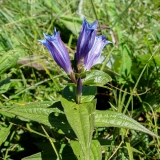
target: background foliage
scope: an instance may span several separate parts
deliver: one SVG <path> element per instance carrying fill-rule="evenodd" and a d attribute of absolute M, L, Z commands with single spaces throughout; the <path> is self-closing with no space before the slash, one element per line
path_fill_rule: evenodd
<path fill-rule="evenodd" d="M 20 106 L 24 109 L 24 117 L 19 117 L 16 110 L 17 116 L 15 116 L 11 113 L 0 110 L 0 141 L 1 159 L 20 159 L 35 154 L 34 156 L 24 159 L 31 159 L 41 154 L 42 159 L 49 159 L 46 155 L 51 155 L 56 158 L 57 153 L 63 158 L 69 159 L 74 156 L 72 148 L 67 144 L 76 137 L 74 133 L 67 133 L 70 124 L 63 125 L 59 122 L 63 121 L 63 115 L 60 108 L 54 111 L 53 117 L 59 115 L 59 121 L 55 122 L 54 129 L 41 124 L 39 117 L 35 117 L 36 121 L 30 121 L 26 119 L 25 113 L 41 113 L 45 118 L 45 107 L 56 104 L 58 106 L 58 101 L 62 96 L 62 92 L 67 82 L 67 76 L 55 63 L 49 55 L 47 51 L 37 40 L 43 38 L 42 32 L 52 34 L 55 26 L 61 33 L 61 37 L 70 53 L 71 58 L 73 58 L 77 40 L 83 15 L 91 22 L 97 19 L 99 23 L 98 33 L 106 35 L 113 44 L 104 48 L 100 63 L 94 67 L 107 73 L 112 77 L 112 82 L 105 84 L 103 88 L 99 87 L 96 95 L 97 101 L 97 109 L 102 110 L 108 109 L 112 111 L 123 113 L 135 119 L 159 136 L 159 127 L 160 123 L 159 118 L 160 108 L 159 104 L 160 68 L 160 21 L 159 17 L 160 13 L 159 9 L 160 5 L 160 1 L 144 0 L 106 0 L 75 1 L 71 0 L 46 1 L 36 0 L 29 1 L 23 0 L 5 0 L 0 3 L 0 79 L 1 77 L 0 86 L 0 106 L 2 109 L 11 107 Z M 103 159 L 160 159 L 160 140 L 138 131 L 121 129 L 112 127 L 108 128 L 102 127 L 95 129 L 93 137 L 99 140 L 102 146 L 103 155 Z M 30 102 L 37 102 L 37 105 L 31 106 Z M 73 146 L 78 144 L 71 143 Z"/>

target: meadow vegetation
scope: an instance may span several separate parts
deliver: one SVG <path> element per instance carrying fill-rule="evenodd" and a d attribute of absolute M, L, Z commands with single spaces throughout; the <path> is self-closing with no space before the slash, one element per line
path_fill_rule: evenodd
<path fill-rule="evenodd" d="M 160 134 L 160 53 L 160 4 L 159 0 L 83 0 L 48 0 L 44 1 L 40 0 L 0 0 L 0 94 L 0 159 L 5 160 L 32 160 L 35 158 L 42 160 L 58 159 L 76 159 L 76 151 L 72 150 L 75 144 L 70 142 L 76 139 L 75 133 L 67 122 L 62 110 L 61 104 L 59 101 L 63 95 L 69 94 L 69 91 L 64 89 L 68 84 L 72 85 L 67 75 L 55 62 L 49 54 L 48 51 L 38 40 L 43 39 L 43 33 L 53 34 L 54 26 L 59 32 L 72 60 L 73 60 L 77 42 L 83 18 L 84 17 L 91 23 L 97 19 L 99 23 L 97 34 L 104 34 L 112 44 L 106 46 L 103 50 L 99 63 L 92 68 L 106 73 L 112 78 L 108 80 L 103 79 L 103 85 L 95 85 L 92 92 L 97 99 L 97 110 L 107 110 L 125 114 L 141 124 L 153 133 L 149 134 L 136 130 L 129 129 L 118 127 L 95 127 L 92 137 L 93 140 L 98 140 L 101 146 L 102 159 L 106 160 L 117 159 L 123 160 L 144 159 L 148 160 L 152 159 L 156 160 L 160 159 L 160 138 L 153 136 Z"/>

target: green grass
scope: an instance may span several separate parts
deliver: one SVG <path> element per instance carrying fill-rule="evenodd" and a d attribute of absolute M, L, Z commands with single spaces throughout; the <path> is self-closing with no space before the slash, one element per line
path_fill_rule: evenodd
<path fill-rule="evenodd" d="M 66 84 L 66 74 L 57 65 L 49 55 L 47 50 L 37 41 L 44 38 L 42 32 L 52 34 L 55 26 L 60 31 L 61 37 L 70 53 L 70 57 L 73 59 L 75 49 L 83 15 L 91 22 L 97 19 L 99 23 L 98 33 L 106 35 L 109 40 L 113 42 L 113 45 L 109 45 L 103 50 L 104 62 L 94 67 L 107 72 L 112 78 L 112 82 L 105 85 L 112 89 L 107 96 L 109 100 L 110 105 L 109 109 L 123 113 L 133 118 L 158 135 L 160 132 L 160 104 L 159 92 L 160 82 L 160 21 L 159 17 L 160 13 L 159 9 L 160 5 L 160 1 L 144 0 L 109 0 L 105 1 L 97 0 L 83 1 L 82 5 L 78 6 L 80 1 L 68 0 L 50 1 L 33 0 L 35 1 L 15 0 L 6 0 L 0 2 L 0 59 L 7 55 L 12 57 L 17 56 L 19 57 L 16 65 L 10 67 L 1 74 L 1 81 L 5 80 L 9 77 L 9 82 L 0 87 L 0 101 L 1 107 L 17 105 L 22 106 L 30 102 L 55 101 L 59 99 Z M 50 144 L 46 138 L 48 133 L 51 137 L 55 139 L 55 147 L 60 148 L 60 144 L 66 143 L 70 139 L 66 134 L 65 136 L 60 128 L 49 129 L 45 125 L 45 129 L 35 122 L 27 122 L 23 119 L 18 117 L 10 118 L 10 115 L 6 115 L 0 114 L 0 129 L 7 133 L 4 138 L 1 144 L 1 152 L 0 159 L 20 159 L 44 149 L 39 142 L 44 142 L 44 145 L 52 145 L 53 153 L 54 151 L 52 143 Z M 95 130 L 94 136 L 100 138 L 103 144 L 105 140 L 105 145 L 102 145 L 103 159 L 120 159 L 124 160 L 129 159 L 153 159 L 157 160 L 160 159 L 160 140 L 140 132 L 116 128 L 100 128 Z M 35 150 L 31 151 L 29 146 L 34 146 Z M 42 138 L 41 134 L 45 135 Z"/>

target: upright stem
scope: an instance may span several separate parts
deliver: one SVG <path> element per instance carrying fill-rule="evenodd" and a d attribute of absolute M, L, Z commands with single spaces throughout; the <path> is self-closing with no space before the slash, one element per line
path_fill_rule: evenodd
<path fill-rule="evenodd" d="M 76 78 L 74 72 L 72 72 L 72 74 L 71 72 L 69 76 L 72 81 L 72 82 L 76 84 L 77 83 Z"/>
<path fill-rule="evenodd" d="M 76 103 L 79 104 L 81 103 L 82 89 L 82 79 L 80 78 L 78 78 L 77 82 L 76 95 Z"/>

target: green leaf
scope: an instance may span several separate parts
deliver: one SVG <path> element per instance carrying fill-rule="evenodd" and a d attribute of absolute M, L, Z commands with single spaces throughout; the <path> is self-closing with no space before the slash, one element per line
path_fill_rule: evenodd
<path fill-rule="evenodd" d="M 0 108 L 0 113 L 5 115 L 9 114 L 13 114 L 24 118 L 27 120 L 31 120 L 44 124 L 48 126 L 52 126 L 61 128 L 65 129 L 70 128 L 70 127 L 67 121 L 62 108 L 60 102 L 37 102 L 39 103 L 34 103 L 28 104 L 24 106 L 20 106 L 8 107 Z M 95 115 L 95 126 L 98 127 L 117 127 L 130 129 L 137 130 L 142 132 L 147 133 L 153 136 L 157 136 L 139 123 L 133 119 L 121 113 L 119 113 L 111 111 L 100 111 L 96 110 Z M 67 103 L 66 102 L 66 107 L 70 105 L 71 102 Z M 89 105 L 91 104 L 93 103 L 89 103 Z M 74 118 L 77 120 L 75 116 Z M 79 115 L 80 117 L 80 112 Z M 84 120 L 85 121 L 86 117 Z M 83 124 L 78 124 L 81 125 Z"/>
<path fill-rule="evenodd" d="M 80 160 L 84 159 L 84 155 L 81 149 L 80 143 L 77 141 L 70 141 L 70 146 L 71 144 L 72 149 L 78 160 Z"/>
<path fill-rule="evenodd" d="M 23 158 L 21 159 L 24 160 L 42 160 L 42 153 L 40 152 L 35 154 L 34 154 L 30 156 Z M 51 160 L 49 159 L 43 158 L 45 159 L 43 160 Z M 47 156 L 47 158 L 48 158 L 48 157 Z M 52 158 L 53 160 L 53 157 Z M 56 157 L 55 156 L 55 158 L 56 158 Z"/>
<path fill-rule="evenodd" d="M 132 160 L 133 160 L 133 153 L 132 148 L 129 142 L 126 142 L 126 147 L 128 151 L 129 159 Z"/>
<path fill-rule="evenodd" d="M 89 103 L 79 104 L 79 105 L 69 101 L 63 98 L 62 97 L 61 103 L 62 101 L 62 106 L 64 107 L 64 111 L 68 121 L 75 133 L 78 138 L 79 143 L 80 143 L 81 148 L 85 158 L 86 158 L 89 156 L 91 140 L 92 139 L 92 135 L 94 127 L 94 118 L 95 104 L 95 100 L 93 103 Z"/>
<path fill-rule="evenodd" d="M 0 82 L 0 93 L 4 93 L 7 92 L 11 84 L 10 82 L 10 78 L 8 77 L 6 78 L 1 81 Z"/>
<path fill-rule="evenodd" d="M 95 115 L 95 126 L 98 127 L 117 127 L 122 128 L 131 129 L 143 132 L 151 135 L 154 136 L 158 137 L 158 136 L 149 130 L 139 123 L 133 119 L 121 113 L 110 111 L 100 111 L 96 110 Z"/>
<path fill-rule="evenodd" d="M 81 103 L 85 103 L 90 102 L 94 99 L 97 92 L 97 87 L 95 86 L 83 86 L 82 90 Z"/>
<path fill-rule="evenodd" d="M 97 92 L 97 87 L 95 86 L 83 86 L 82 91 L 81 101 L 82 103 L 89 102 L 90 102 L 94 99 Z M 68 100 L 71 101 L 75 102 L 75 98 L 76 100 L 75 96 L 76 90 L 75 92 L 76 87 L 74 86 L 67 86 L 63 91 L 63 97 Z"/>
<path fill-rule="evenodd" d="M 76 86 L 66 86 L 63 91 L 63 92 L 62 96 L 66 99 L 70 101 L 73 101 L 74 102 L 76 98 L 75 97 L 75 92 L 76 94 L 75 87 Z"/>
<path fill-rule="evenodd" d="M 60 102 L 55 102 L 43 101 L 45 102 L 31 103 L 24 106 L 20 106 L 6 107 L 0 109 L 0 113 L 4 114 L 6 113 L 10 113 L 18 116 L 23 117 L 24 120 L 32 120 L 37 122 L 40 123 L 50 126 L 59 127 L 65 127 L 63 128 L 69 127 L 68 122 L 67 124 L 66 118 L 64 114 L 63 109 Z"/>
<path fill-rule="evenodd" d="M 131 78 L 130 72 L 132 63 L 130 55 L 130 51 L 131 52 L 127 44 L 124 44 L 121 49 L 122 61 L 120 69 L 120 72 L 123 76 L 127 78 Z"/>
<path fill-rule="evenodd" d="M 83 85 L 95 85 L 96 86 L 97 85 L 101 85 L 102 86 L 108 82 L 110 82 L 112 80 L 110 76 L 106 73 L 102 71 L 98 70 L 94 70 L 89 73 L 87 75 L 83 82 Z"/>
<path fill-rule="evenodd" d="M 66 19 L 62 19 L 62 17 L 60 20 L 72 33 L 77 36 L 81 27 L 81 24 L 76 21 L 73 21 L 71 17 L 70 20 Z"/>
<path fill-rule="evenodd" d="M 5 141 L 8 136 L 10 132 L 10 130 L 12 126 L 12 124 L 10 124 L 8 128 L 4 127 L 5 126 L 0 125 L 0 147 L 1 145 L 4 141 Z"/>
<path fill-rule="evenodd" d="M 4 73 L 4 72 L 17 64 L 18 56 L 18 54 L 8 54 L 4 55 L 2 58 L 1 56 L 0 63 L 0 74 Z"/>
<path fill-rule="evenodd" d="M 101 160 L 102 159 L 101 146 L 99 142 L 100 141 L 94 140 L 92 140 L 91 146 L 90 159 L 93 160 Z"/>
<path fill-rule="evenodd" d="M 92 140 L 90 150 L 90 159 L 93 160 L 101 160 L 102 158 L 101 148 L 100 143 L 96 140 Z M 81 149 L 80 143 L 77 141 L 71 141 L 70 143 L 74 153 L 76 156 L 78 160 L 82 160 L 85 159 L 85 158 Z"/>
<path fill-rule="evenodd" d="M 138 150 L 137 149 L 130 146 L 130 147 L 132 151 L 132 152 L 136 152 L 136 153 L 144 155 L 143 154 L 143 153 Z M 123 146 L 123 148 L 127 149 L 127 146 Z"/>

